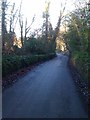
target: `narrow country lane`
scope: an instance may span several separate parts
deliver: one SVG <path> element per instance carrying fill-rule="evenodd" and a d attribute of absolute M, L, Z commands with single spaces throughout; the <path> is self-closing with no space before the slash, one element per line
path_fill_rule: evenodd
<path fill-rule="evenodd" d="M 85 111 L 84 110 L 83 105 L 78 94 L 77 90 L 73 81 L 68 67 L 67 64 L 68 57 L 64 55 L 60 54 L 56 56 L 58 57 L 51 60 L 37 66 L 29 72 L 22 78 L 21 78 L 12 86 L 3 91 L 3 118 L 87 118 L 87 115 Z"/>

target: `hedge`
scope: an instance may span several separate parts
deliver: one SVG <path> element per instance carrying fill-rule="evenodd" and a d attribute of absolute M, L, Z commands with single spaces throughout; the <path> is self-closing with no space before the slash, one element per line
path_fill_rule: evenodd
<path fill-rule="evenodd" d="M 24 56 L 26 55 L 21 56 L 15 55 L 3 55 L 2 58 L 2 77 L 5 77 L 7 75 L 12 74 L 12 73 L 21 69 L 27 67 L 36 63 L 48 60 L 53 58 L 53 56 L 54 58 L 56 54 L 54 53 L 50 53 L 52 54 L 40 55 L 28 55 Z"/>

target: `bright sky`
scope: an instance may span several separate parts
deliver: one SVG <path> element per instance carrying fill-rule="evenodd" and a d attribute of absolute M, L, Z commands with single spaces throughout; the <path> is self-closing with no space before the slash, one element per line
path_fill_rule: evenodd
<path fill-rule="evenodd" d="M 32 29 L 37 29 L 39 26 L 40 28 L 40 26 L 42 22 L 42 14 L 45 9 L 45 1 L 47 0 L 22 0 L 22 11 L 24 21 L 25 23 L 25 20 L 27 17 L 28 25 L 32 24 L 31 23 L 32 19 L 35 14 L 36 18 L 35 16 L 35 22 L 33 24 Z M 52 24 L 52 25 L 54 29 L 56 25 L 58 20 L 59 12 L 61 8 L 61 2 L 63 6 L 65 3 L 65 1 L 67 1 L 66 8 L 66 13 L 68 13 L 68 12 L 73 10 L 74 9 L 74 5 L 72 4 L 76 1 L 74 0 L 49 0 L 50 2 L 50 7 L 49 12 L 50 16 L 50 20 Z M 11 3 L 15 2 L 16 6 L 17 9 L 20 5 L 21 1 L 21 0 L 11 0 L 11 1 Z M 17 25 L 17 34 L 19 37 L 19 30 Z M 7 0 L 9 1 L 10 1 L 10 0 Z"/>

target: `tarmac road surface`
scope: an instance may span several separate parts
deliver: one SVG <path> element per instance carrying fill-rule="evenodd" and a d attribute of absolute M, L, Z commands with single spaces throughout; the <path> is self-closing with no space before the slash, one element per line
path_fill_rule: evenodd
<path fill-rule="evenodd" d="M 67 65 L 68 57 L 64 55 L 60 54 L 58 54 L 57 57 L 51 60 L 41 64 L 37 66 L 30 71 L 23 77 L 18 80 L 14 85 L 8 88 L 4 91 L 3 90 L 2 98 L 3 96 L 3 101 L 2 108 L 3 118 L 87 118 L 88 116 L 85 111 L 83 107 L 83 103 L 81 102 L 80 97 L 77 91 L 77 89 L 74 83 L 68 67 Z"/>

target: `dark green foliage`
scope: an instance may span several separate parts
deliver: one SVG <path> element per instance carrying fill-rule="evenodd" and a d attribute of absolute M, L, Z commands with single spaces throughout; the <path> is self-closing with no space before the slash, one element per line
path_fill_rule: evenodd
<path fill-rule="evenodd" d="M 55 41 L 51 40 L 46 41 L 45 38 L 45 36 L 41 37 L 36 39 L 37 38 L 31 38 L 25 41 L 25 47 L 24 47 L 26 55 L 27 53 L 36 54 L 46 54 L 55 52 Z"/>
<path fill-rule="evenodd" d="M 24 68 L 39 62 L 45 61 L 50 59 L 54 57 L 55 57 L 55 53 L 51 53 L 53 54 L 41 55 L 28 55 L 24 56 L 26 55 L 21 56 L 15 55 L 3 55 L 2 60 L 2 72 L 3 70 L 2 75 L 4 78 L 5 76 L 10 74 L 22 68 Z"/>
<path fill-rule="evenodd" d="M 71 60 L 76 68 L 77 68 L 79 72 L 80 72 L 84 79 L 88 80 L 88 68 L 90 63 L 89 62 L 88 47 L 89 39 L 88 35 L 90 35 L 87 33 L 90 33 L 89 27 L 87 19 L 87 13 L 84 12 L 84 9 L 86 12 L 87 8 L 85 7 L 78 12 L 78 10 L 74 11 L 73 14 L 70 15 L 70 20 L 68 24 L 68 28 L 69 28 L 67 32 L 64 36 L 65 39 L 67 44 L 68 44 L 70 53 L 71 53 Z M 83 18 L 79 16 L 81 16 L 84 15 L 84 17 Z"/>

